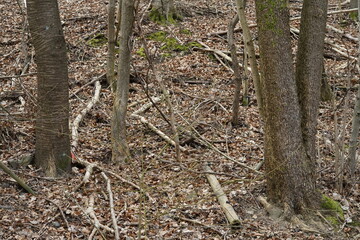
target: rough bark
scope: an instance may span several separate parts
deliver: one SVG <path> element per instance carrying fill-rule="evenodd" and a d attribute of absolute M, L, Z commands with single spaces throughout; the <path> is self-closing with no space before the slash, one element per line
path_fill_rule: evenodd
<path fill-rule="evenodd" d="M 134 0 L 122 0 L 122 12 L 120 32 L 119 63 L 118 76 L 113 109 L 112 124 L 112 162 L 124 162 L 129 156 L 129 151 L 126 139 L 126 117 L 129 87 L 130 69 L 131 45 L 131 38 L 134 20 L 135 19 L 134 12 Z"/>
<path fill-rule="evenodd" d="M 300 34 L 298 44 L 298 48 L 296 64 L 296 79 L 298 91 L 299 101 L 301 112 L 301 125 L 303 136 L 304 145 L 309 158 L 309 164 L 313 166 L 311 175 L 308 176 L 315 179 L 316 149 L 316 143 L 317 121 L 321 92 L 321 84 L 323 68 L 324 41 L 325 37 L 328 0 L 304 0 L 301 16 Z"/>
<path fill-rule="evenodd" d="M 67 63 L 66 47 L 60 20 L 58 5 L 57 0 L 28 0 L 27 3 L 28 18 L 30 30 L 36 54 L 37 74 L 37 86 L 38 108 L 36 120 L 36 144 L 35 161 L 37 165 L 43 169 L 48 176 L 54 176 L 69 172 L 71 161 L 70 155 L 69 112 L 68 72 Z"/>
<path fill-rule="evenodd" d="M 110 85 L 112 92 L 115 92 L 116 87 L 115 80 L 115 28 L 115 0 L 111 0 L 109 1 L 108 12 L 108 44 L 107 65 L 107 80 L 109 85 Z"/>
<path fill-rule="evenodd" d="M 314 207 L 317 194 L 314 179 L 308 175 L 312 173 L 312 166 L 309 162 L 302 139 L 301 124 L 301 116 L 293 64 L 293 57 L 291 53 L 291 44 L 289 24 L 289 11 L 284 0 L 258 0 L 256 3 L 256 11 L 259 30 L 259 44 L 261 59 L 261 67 L 264 83 L 263 93 L 264 97 L 265 133 L 265 161 L 268 197 L 270 201 L 284 208 L 286 215 L 296 213 L 301 213 L 310 208 Z"/>

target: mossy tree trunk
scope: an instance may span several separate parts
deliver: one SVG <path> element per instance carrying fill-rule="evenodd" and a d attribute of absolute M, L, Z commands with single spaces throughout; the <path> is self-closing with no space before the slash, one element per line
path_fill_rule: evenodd
<path fill-rule="evenodd" d="M 27 0 L 27 7 L 29 26 L 36 55 L 37 73 L 37 87 L 38 107 L 36 119 L 36 143 L 35 160 L 36 164 L 44 170 L 47 176 L 54 176 L 63 174 L 69 172 L 71 164 L 70 151 L 69 110 L 69 92 L 66 46 L 60 20 L 58 5 L 57 0 Z"/>
<path fill-rule="evenodd" d="M 119 58 L 118 76 L 117 80 L 113 110 L 112 123 L 112 162 L 122 163 L 130 156 L 126 138 L 126 118 L 129 89 L 130 68 L 131 54 L 131 47 L 132 49 L 131 39 L 135 17 L 134 0 L 123 0 L 121 10 L 122 8 L 121 18 L 120 35 Z"/>
<path fill-rule="evenodd" d="M 299 47 L 297 75 L 293 66 L 293 59 L 291 45 L 289 21 L 289 13 L 286 0 L 256 0 L 256 11 L 259 30 L 259 41 L 262 75 L 264 79 L 264 87 L 263 91 L 264 99 L 265 145 L 265 160 L 268 196 L 270 201 L 283 207 L 285 211 L 285 215 L 300 214 L 319 206 L 320 196 L 316 189 L 315 160 L 315 152 L 309 144 L 314 142 L 316 131 L 316 121 L 318 109 L 318 103 L 320 96 L 320 88 L 323 56 L 322 52 L 325 27 L 327 0 L 305 0 L 302 13 L 301 28 L 302 33 L 299 42 Z M 313 53 L 309 52 L 309 47 L 315 45 L 321 49 Z M 304 75 L 300 76 L 300 70 L 304 71 Z M 314 136 L 308 135 L 315 132 Z M 305 58 L 299 61 L 299 57 Z M 309 26 L 309 23 L 316 26 Z"/>
<path fill-rule="evenodd" d="M 179 16 L 177 12 L 174 4 L 174 0 L 153 0 L 151 6 L 150 19 L 156 22 L 165 23 L 165 22 L 174 23 L 176 20 L 182 18 Z"/>

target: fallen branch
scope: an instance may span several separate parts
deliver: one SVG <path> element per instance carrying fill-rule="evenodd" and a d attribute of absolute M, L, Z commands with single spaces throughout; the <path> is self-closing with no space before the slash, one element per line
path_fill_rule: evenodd
<path fill-rule="evenodd" d="M 212 174 L 206 174 L 207 179 L 209 182 L 213 190 L 228 221 L 232 228 L 238 228 L 240 225 L 240 220 L 232 206 L 229 203 L 228 199 L 216 177 Z M 210 172 L 213 170 L 207 165 L 209 164 L 205 163 L 203 168 L 205 172 Z"/>
<path fill-rule="evenodd" d="M 80 189 L 80 188 L 88 182 L 93 171 L 93 169 L 95 166 L 96 165 L 92 163 L 88 163 L 90 164 L 86 166 L 86 172 L 81 183 L 74 189 L 75 192 Z"/>
<path fill-rule="evenodd" d="M 202 226 L 205 228 L 209 229 L 221 235 L 223 235 L 223 233 L 219 230 L 218 230 L 212 226 L 208 225 L 196 220 L 182 217 L 179 216 L 175 216 L 174 219 L 177 220 L 177 219 L 189 222 L 195 224 Z"/>
<path fill-rule="evenodd" d="M 336 28 L 334 26 L 328 25 L 326 27 L 331 30 L 337 33 L 342 34 L 343 37 L 348 38 L 348 39 L 353 41 L 357 43 L 359 40 L 358 38 L 351 36 L 353 35 L 348 34 L 344 31 Z"/>
<path fill-rule="evenodd" d="M 75 157 L 74 159 L 73 157 L 73 162 L 83 166 L 87 167 L 92 164 L 94 168 L 111 175 L 123 182 L 129 185 L 142 192 L 146 192 L 144 190 L 137 185 L 128 180 L 113 172 L 105 169 L 101 167 L 94 163 L 90 163 L 90 162 L 83 160 L 78 159 L 80 158 Z M 148 198 L 148 199 L 152 200 L 152 199 L 148 193 L 145 193 L 145 194 Z"/>
<path fill-rule="evenodd" d="M 109 178 L 108 178 L 104 172 L 101 173 L 103 177 L 106 181 L 108 194 L 109 194 L 109 200 L 111 216 L 112 221 L 114 229 L 115 235 L 115 239 L 118 240 L 120 239 L 118 226 L 117 224 L 117 220 L 115 214 L 114 207 L 114 203 L 113 194 L 111 188 L 111 182 Z"/>
<path fill-rule="evenodd" d="M 168 143 L 173 146 L 176 147 L 176 145 L 175 141 L 174 141 L 164 133 L 151 123 L 148 121 L 142 116 L 134 114 L 131 114 L 132 117 L 137 118 L 144 124 L 146 125 L 153 131 L 162 138 Z M 179 149 L 182 151 L 186 151 L 185 147 L 179 146 Z"/>
<path fill-rule="evenodd" d="M 19 177 L 10 169 L 1 161 L 0 162 L 0 168 L 4 170 L 4 172 L 5 172 L 11 176 L 16 182 L 28 192 L 34 195 L 36 194 L 23 180 Z"/>
<path fill-rule="evenodd" d="M 81 122 L 87 113 L 94 105 L 99 99 L 100 95 L 101 87 L 100 81 L 96 81 L 95 86 L 95 91 L 94 96 L 83 110 L 78 114 L 73 123 L 72 128 L 72 145 L 75 149 L 77 147 L 78 143 L 78 138 L 79 138 L 78 134 L 78 130 L 80 122 Z"/>
<path fill-rule="evenodd" d="M 92 220 L 93 225 L 94 225 L 103 237 L 104 237 L 103 233 L 100 230 L 100 228 L 105 230 L 106 231 L 113 233 L 114 233 L 114 230 L 111 228 L 105 225 L 101 224 L 97 217 L 96 217 L 94 209 L 94 196 L 90 194 L 88 207 L 85 211 L 85 212 Z"/>
<path fill-rule="evenodd" d="M 60 205 L 53 201 L 47 198 L 43 198 L 47 201 L 53 204 L 58 208 L 63 219 L 65 223 L 68 230 L 69 232 L 71 229 L 68 222 L 62 209 L 60 206 Z"/>

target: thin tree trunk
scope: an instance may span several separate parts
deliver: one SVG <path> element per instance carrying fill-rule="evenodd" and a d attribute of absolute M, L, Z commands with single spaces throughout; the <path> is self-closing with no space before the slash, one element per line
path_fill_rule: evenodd
<path fill-rule="evenodd" d="M 246 54 L 248 54 L 248 59 L 250 63 L 251 71 L 255 89 L 260 114 L 263 118 L 263 100 L 262 87 L 261 80 L 257 64 L 254 45 L 248 24 L 247 22 L 245 13 L 244 9 L 245 3 L 244 5 L 244 0 L 236 0 L 237 10 L 237 11 L 239 18 L 241 27 L 243 31 L 243 35 L 245 48 L 246 50 Z"/>
<path fill-rule="evenodd" d="M 242 83 L 240 69 L 238 62 L 238 59 L 236 53 L 236 46 L 234 40 L 234 29 L 239 19 L 238 15 L 237 15 L 229 22 L 228 27 L 228 42 L 232 60 L 232 68 L 234 72 L 235 90 L 233 103 L 232 110 L 232 121 L 233 126 L 235 126 L 239 124 L 239 107 L 240 99 L 241 81 Z"/>
<path fill-rule="evenodd" d="M 134 12 L 134 0 L 123 0 L 122 7 L 121 28 L 120 32 L 119 63 L 118 76 L 113 109 L 112 124 L 112 161 L 121 163 L 125 161 L 130 155 L 126 139 L 126 117 L 128 97 L 129 88 L 130 68 L 131 46 L 131 38 L 134 20 L 135 19 Z"/>
<path fill-rule="evenodd" d="M 71 160 L 70 155 L 69 109 L 69 91 L 66 47 L 60 20 L 58 5 L 56 0 L 28 0 L 27 3 L 28 18 L 30 30 L 36 54 L 37 74 L 38 104 L 38 108 L 36 120 L 36 142 L 35 161 L 38 166 L 42 167 L 47 176 L 54 176 L 63 174 L 70 171 Z"/>
<path fill-rule="evenodd" d="M 115 77 L 115 70 L 114 72 L 115 64 L 115 0 L 109 0 L 108 13 L 108 45 L 107 66 L 107 80 L 109 85 L 110 85 L 112 92 L 115 92 L 116 88 Z"/>

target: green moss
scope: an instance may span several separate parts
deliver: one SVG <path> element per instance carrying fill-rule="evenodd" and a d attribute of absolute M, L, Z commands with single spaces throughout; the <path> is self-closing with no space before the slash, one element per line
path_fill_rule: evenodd
<path fill-rule="evenodd" d="M 183 17 L 174 12 L 170 12 L 167 16 L 158 9 L 154 9 L 154 7 L 150 12 L 149 16 L 150 20 L 154 22 L 162 25 L 173 24 L 177 23 L 177 21 L 181 21 Z"/>
<path fill-rule="evenodd" d="M 192 32 L 190 30 L 186 29 L 181 29 L 180 28 L 179 33 L 188 35 L 192 35 Z"/>
<path fill-rule="evenodd" d="M 324 210 L 328 210 L 329 212 L 332 216 L 330 216 L 328 217 L 333 217 L 337 219 L 337 220 L 339 219 L 342 221 L 344 221 L 344 213 L 339 202 L 336 201 L 325 195 L 322 195 L 321 206 Z"/>
<path fill-rule="evenodd" d="M 184 44 L 179 43 L 177 39 L 173 37 L 168 37 L 168 33 L 164 31 L 160 31 L 149 34 L 146 38 L 157 42 L 162 43 L 162 45 L 159 49 L 166 53 L 161 56 L 167 57 L 172 56 L 171 52 L 187 52 L 191 50 L 191 48 L 197 47 L 202 49 L 202 45 L 195 41 Z M 140 55 L 142 54 L 142 53 L 141 49 L 136 52 Z"/>
<path fill-rule="evenodd" d="M 327 216 L 325 219 L 331 224 L 336 226 L 337 225 L 341 224 L 340 223 L 339 219 L 336 217 L 331 216 Z"/>
<path fill-rule="evenodd" d="M 107 39 L 105 35 L 103 34 L 98 34 L 96 35 L 92 38 L 86 42 L 86 44 L 92 47 L 97 47 L 105 45 L 107 43 Z"/>
<path fill-rule="evenodd" d="M 146 57 L 145 51 L 143 47 L 140 48 L 140 49 L 136 51 L 136 55 L 137 54 L 142 57 Z"/>

